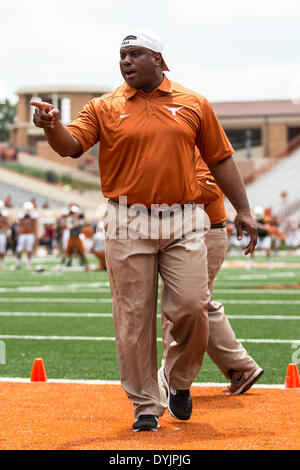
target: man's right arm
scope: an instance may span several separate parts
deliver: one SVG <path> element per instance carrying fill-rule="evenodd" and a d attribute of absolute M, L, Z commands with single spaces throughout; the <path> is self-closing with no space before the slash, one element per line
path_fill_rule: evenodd
<path fill-rule="evenodd" d="M 33 121 L 36 126 L 44 129 L 44 131 L 49 144 L 60 156 L 65 157 L 69 156 L 73 158 L 78 158 L 82 153 L 82 146 L 78 139 L 74 136 L 72 134 L 66 126 L 64 126 L 60 120 L 60 114 L 59 110 L 49 103 L 32 101 L 30 104 L 36 108 L 33 117 Z"/>

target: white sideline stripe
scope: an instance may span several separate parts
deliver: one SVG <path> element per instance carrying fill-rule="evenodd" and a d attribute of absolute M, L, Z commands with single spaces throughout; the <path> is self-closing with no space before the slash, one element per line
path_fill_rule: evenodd
<path fill-rule="evenodd" d="M 275 300 L 263 299 L 259 300 L 245 299 L 217 299 L 219 303 L 220 302 L 226 304 L 264 304 L 275 305 L 279 304 L 286 305 L 298 305 L 300 304 L 300 300 Z"/>
<path fill-rule="evenodd" d="M 70 288 L 46 286 L 36 286 L 38 287 L 26 288 L 28 287 L 12 288 L 0 288 L 0 293 L 11 293 L 15 292 L 20 293 L 33 293 L 37 294 L 42 293 L 79 293 L 83 294 L 87 293 L 102 294 L 111 294 L 110 289 L 106 288 L 83 289 L 79 288 Z"/>
<path fill-rule="evenodd" d="M 5 287 L 0 288 L 0 293 L 8 293 L 15 292 L 22 293 L 26 292 L 31 293 L 44 293 L 48 292 L 52 293 L 62 293 L 79 292 L 83 294 L 85 293 L 106 294 L 111 294 L 110 288 L 103 288 L 99 287 L 91 288 L 85 288 L 81 286 L 74 287 L 70 286 L 70 287 L 51 285 L 40 285 L 29 287 L 23 286 L 15 288 L 13 287 Z M 256 294 L 263 295 L 269 294 L 275 295 L 300 295 L 300 289 L 298 290 L 294 288 L 288 289 L 266 289 L 214 289 L 214 293 L 221 294 L 236 294 L 245 296 L 250 295 Z"/>
<path fill-rule="evenodd" d="M 96 385 L 121 385 L 120 381 L 99 380 L 69 379 L 47 379 L 47 383 L 77 384 Z M 0 377 L 0 382 L 25 383 L 32 383 L 33 385 L 36 383 L 42 383 L 40 382 L 31 382 L 29 378 L 20 378 Z M 192 386 L 201 387 L 224 387 L 228 386 L 228 382 L 226 383 L 204 382 L 202 383 L 196 382 L 192 384 Z M 258 388 L 273 389 L 271 388 L 280 389 L 285 389 L 284 385 L 278 384 L 260 384 L 262 385 L 255 384 L 251 388 Z"/>
<path fill-rule="evenodd" d="M 21 316 L 30 317 L 81 317 L 83 318 L 88 317 L 86 318 L 93 317 L 112 317 L 112 313 L 72 313 L 44 312 L 0 312 L 0 317 L 2 316 L 17 317 Z"/>
<path fill-rule="evenodd" d="M 237 281 L 257 279 L 265 279 L 270 280 L 268 279 L 273 278 L 296 277 L 297 274 L 293 271 L 288 271 L 290 272 L 273 272 L 253 274 L 244 274 L 225 276 L 221 279 L 223 280 L 230 281 Z"/>
<path fill-rule="evenodd" d="M 40 286 L 46 286 L 44 285 L 62 287 L 65 283 L 65 287 L 68 287 L 69 280 L 60 279 L 60 284 L 57 284 L 57 280 L 48 279 L 38 280 L 29 280 L 23 279 L 18 281 L 14 280 L 2 280 L 1 283 L 2 286 L 7 285 L 7 287 L 13 284 L 18 284 L 16 285 L 25 284 Z M 260 282 L 256 282 L 241 280 L 230 281 L 216 280 L 214 285 L 218 287 L 222 286 L 227 287 L 231 285 L 235 285 L 238 283 L 242 283 L 243 286 L 248 284 L 251 286 L 260 286 L 262 285 L 266 287 L 269 285 L 273 285 L 275 281 L 267 280 L 269 281 L 264 283 Z M 97 287 L 105 287 L 109 288 L 109 281 L 99 281 L 97 282 L 93 282 L 92 286 Z M 293 291 L 297 291 L 297 289 L 287 286 L 286 289 L 279 289 L 282 291 L 289 290 Z M 82 283 L 77 285 L 80 287 L 83 286 L 90 287 L 91 285 L 90 283 Z M 278 292 L 278 290 L 269 289 L 273 292 Z M 282 284 L 286 283 L 283 280 Z M 261 290 L 260 288 L 256 290 Z M 253 289 L 249 289 L 250 291 Z"/>
<path fill-rule="evenodd" d="M 56 280 L 48 280 L 50 279 L 44 280 L 28 280 L 22 279 L 22 280 L 15 281 L 17 280 L 11 280 L 1 281 L 1 285 L 5 284 L 9 285 L 12 284 L 16 284 L 20 285 L 21 284 L 26 283 L 44 286 L 45 285 L 61 287 L 64 284 L 66 284 L 65 288 L 66 287 L 71 286 L 75 286 L 82 287 L 80 286 L 95 287 L 109 287 L 109 282 L 107 281 L 99 281 L 90 283 L 70 284 L 69 285 L 69 280 L 65 280 L 61 279 L 59 284 L 58 285 Z M 50 282 L 52 284 L 47 284 Z"/>
<path fill-rule="evenodd" d="M 0 292 L 6 293 L 15 292 L 33 292 L 37 294 L 47 292 L 55 292 L 53 293 L 60 292 L 62 293 L 67 292 L 78 292 L 82 293 L 86 292 L 88 293 L 92 292 L 102 294 L 110 294 L 110 289 L 107 287 L 82 288 L 81 286 L 74 287 L 58 286 L 41 285 L 37 286 L 33 286 L 29 287 L 25 286 L 15 287 L 0 287 Z"/>
<path fill-rule="evenodd" d="M 214 289 L 214 293 L 215 293 L 223 294 L 221 293 L 229 294 L 238 294 L 245 295 L 249 293 L 250 294 L 264 294 L 264 295 L 268 293 L 271 294 L 276 294 L 278 295 L 283 294 L 296 295 L 300 295 L 300 289 L 290 288 L 292 289 L 273 289 L 264 288 L 260 289 Z"/>
<path fill-rule="evenodd" d="M 277 339 L 239 339 L 237 340 L 243 343 L 272 343 L 277 344 L 275 343 L 288 344 L 288 343 L 295 344 L 300 344 L 300 340 L 295 340 Z"/>
<path fill-rule="evenodd" d="M 0 298 L 0 302 L 20 302 L 25 303 L 23 302 L 45 303 L 43 302 L 50 303 L 112 303 L 112 299 L 111 298 L 107 299 L 99 298 L 95 299 L 87 298 L 53 298 L 55 297 L 49 298 L 44 298 L 33 297 L 35 298 L 23 297 L 15 297 L 13 298 Z"/>
<path fill-rule="evenodd" d="M 96 286 L 98 287 L 88 286 L 84 286 L 80 285 L 76 286 L 58 285 L 41 284 L 33 286 L 28 286 L 8 287 L 0 288 L 0 292 L 7 293 L 14 292 L 30 292 L 39 293 L 48 292 L 53 293 L 60 292 L 64 293 L 65 292 L 76 292 L 80 290 L 80 292 L 91 292 L 110 293 L 110 287 L 104 287 Z"/>
<path fill-rule="evenodd" d="M 115 337 L 103 337 L 81 336 L 49 336 L 27 335 L 0 335 L 0 339 L 13 339 L 46 340 L 65 340 L 88 341 L 115 341 Z M 269 343 L 296 344 L 300 344 L 300 340 L 282 339 L 237 339 L 241 342 L 254 343 Z M 157 342 L 162 342 L 162 338 L 157 338 Z"/>
<path fill-rule="evenodd" d="M 261 319 L 266 320 L 264 319 L 277 320 L 300 320 L 300 316 L 292 316 L 272 315 L 250 315 L 252 314 L 246 315 L 236 315 L 232 314 L 234 315 L 226 315 L 227 318 L 232 319 L 251 319 L 255 320 L 257 319 Z M 1 312 L 0 315 L 1 317 Z"/>
<path fill-rule="evenodd" d="M 36 298 L 38 297 L 32 298 L 27 297 L 19 298 L 16 297 L 12 298 L 0 298 L 0 302 L 18 302 L 53 303 L 112 303 L 112 298 L 103 299 L 103 298 L 94 299 L 86 298 Z M 268 300 L 236 299 L 218 299 L 219 302 L 226 304 L 264 304 L 275 305 L 279 304 L 284 305 L 300 305 L 300 300 Z M 160 303 L 159 298 L 156 302 Z"/>
<path fill-rule="evenodd" d="M 250 279 L 238 279 L 228 280 L 217 276 L 215 279 L 215 284 L 219 286 L 220 285 L 226 286 L 228 287 L 238 285 L 244 285 L 242 284 L 249 285 L 257 286 L 262 285 L 273 285 L 275 281 L 276 282 L 280 282 L 286 284 L 293 282 L 294 284 L 295 280 L 293 279 L 287 279 L 287 281 L 285 276 L 280 276 L 279 280 L 275 280 L 270 278 L 264 279 L 258 279 L 254 280 Z M 296 274 L 292 277 L 296 277 L 297 275 Z M 49 282 L 48 279 L 47 282 Z"/>
<path fill-rule="evenodd" d="M 99 318 L 112 317 L 112 313 L 71 313 L 47 312 L 0 312 L 0 316 L 17 317 L 23 316 L 26 317 L 69 317 L 92 318 Z M 269 320 L 300 320 L 300 316 L 269 315 L 253 315 L 249 314 L 245 315 L 236 315 L 225 315 L 230 319 L 241 319 L 254 320 L 258 319 Z M 157 318 L 161 318 L 161 314 L 157 314 Z"/>
<path fill-rule="evenodd" d="M 46 340 L 66 340 L 87 341 L 115 341 L 115 337 L 101 337 L 79 336 L 49 336 L 27 335 L 0 335 L 1 340 L 2 339 L 13 339 Z"/>
<path fill-rule="evenodd" d="M 50 286 L 44 285 L 41 285 L 33 287 L 25 287 L 25 286 L 16 288 L 10 287 L 0 288 L 0 293 L 10 293 L 14 292 L 23 293 L 37 293 L 35 294 L 44 293 L 64 293 L 79 292 L 82 294 L 94 293 L 95 294 L 111 294 L 110 288 L 101 288 L 97 287 L 90 289 L 79 287 Z M 275 295 L 300 295 L 300 290 L 294 289 L 269 289 L 214 289 L 214 294 L 231 294 L 247 296 L 248 295 L 268 295 L 266 294 Z"/>

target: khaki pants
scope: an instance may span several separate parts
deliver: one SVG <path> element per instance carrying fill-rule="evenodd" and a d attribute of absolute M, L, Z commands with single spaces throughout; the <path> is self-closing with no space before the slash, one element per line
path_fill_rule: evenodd
<path fill-rule="evenodd" d="M 208 275 L 208 285 L 210 293 L 210 297 L 208 305 L 209 333 L 209 337 L 207 349 L 208 354 L 222 372 L 226 378 L 230 379 L 229 371 L 246 371 L 258 367 L 257 363 L 252 359 L 242 345 L 237 339 L 224 312 L 224 308 L 221 303 L 212 301 L 213 285 L 214 280 L 225 258 L 227 252 L 228 240 L 226 229 L 212 229 L 207 232 L 205 236 L 205 241 L 207 249 Z M 170 324 L 162 313 L 162 329 L 165 352 L 164 357 L 169 346 L 173 340 Z M 162 285 L 162 291 L 165 289 Z"/>
<path fill-rule="evenodd" d="M 208 332 L 207 304 L 209 300 L 206 249 L 204 235 L 211 223 L 203 210 L 192 204 L 182 218 L 180 211 L 168 218 L 151 216 L 146 212 L 138 215 L 130 209 L 127 216 L 116 214 L 120 205 L 109 201 L 107 217 L 105 223 L 106 237 L 106 254 L 108 273 L 113 300 L 113 316 L 115 331 L 117 354 L 121 383 L 129 399 L 133 402 L 135 415 L 146 414 L 163 415 L 166 406 L 165 397 L 159 388 L 157 376 L 156 322 L 158 286 L 158 274 L 160 273 L 165 285 L 164 293 L 161 300 L 163 311 L 171 326 L 170 333 L 177 343 L 169 346 L 165 359 L 165 366 L 167 378 L 171 386 L 177 389 L 189 389 L 200 369 L 207 346 Z M 172 226 L 168 239 L 163 236 L 172 220 Z M 158 236 L 153 238 L 152 227 L 153 220 L 155 222 Z M 129 226 L 130 236 L 124 239 L 124 229 Z"/>

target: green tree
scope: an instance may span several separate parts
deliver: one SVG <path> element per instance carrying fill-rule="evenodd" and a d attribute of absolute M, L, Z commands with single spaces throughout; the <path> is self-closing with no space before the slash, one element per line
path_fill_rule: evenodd
<path fill-rule="evenodd" d="M 12 104 L 8 99 L 3 100 L 5 101 L 0 101 L 0 142 L 5 142 L 9 141 L 9 130 L 10 126 L 14 121 L 16 113 L 16 105 Z"/>

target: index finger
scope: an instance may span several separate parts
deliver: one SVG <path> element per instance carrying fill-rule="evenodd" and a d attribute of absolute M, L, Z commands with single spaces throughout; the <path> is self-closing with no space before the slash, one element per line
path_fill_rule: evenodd
<path fill-rule="evenodd" d="M 42 110 L 47 112 L 51 110 L 53 106 L 48 103 L 36 101 L 31 101 L 30 104 L 31 105 L 36 107 Z"/>
<path fill-rule="evenodd" d="M 44 107 L 42 103 L 42 102 L 35 101 L 31 101 L 30 104 L 30 105 L 35 106 L 41 109 Z"/>

